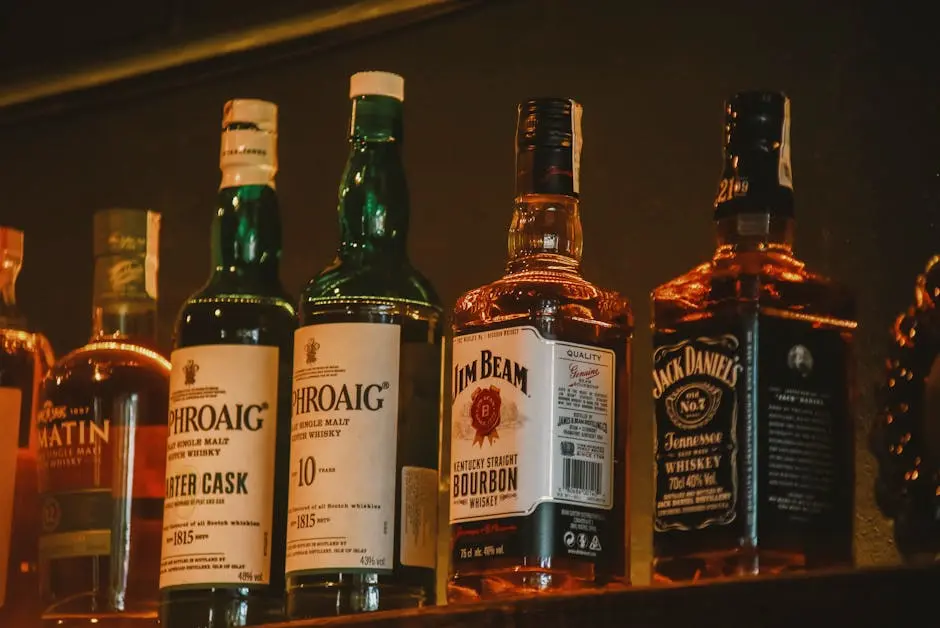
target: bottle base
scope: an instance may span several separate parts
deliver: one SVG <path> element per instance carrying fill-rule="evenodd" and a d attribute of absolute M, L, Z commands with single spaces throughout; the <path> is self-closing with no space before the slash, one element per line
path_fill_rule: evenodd
<path fill-rule="evenodd" d="M 434 604 L 423 587 L 379 582 L 377 578 L 369 577 L 375 574 L 355 575 L 344 574 L 342 578 L 290 585 L 287 596 L 286 611 L 288 619 L 292 620 L 360 613 L 418 608 Z"/>
<path fill-rule="evenodd" d="M 42 616 L 39 625 L 43 628 L 87 628 L 92 625 L 96 628 L 156 628 L 160 626 L 160 622 L 156 612 L 141 612 L 139 613 L 116 613 L 112 614 L 92 613 L 47 613 Z"/>
<path fill-rule="evenodd" d="M 496 570 L 489 570 L 478 572 L 463 572 L 453 576 L 447 584 L 447 601 L 452 604 L 543 594 L 591 590 L 620 585 L 626 587 L 626 583 L 616 581 L 608 582 L 599 582 L 593 576 L 593 569 L 588 573 L 582 574 L 568 570 L 548 569 L 541 567 L 515 567 Z"/>
<path fill-rule="evenodd" d="M 208 590 L 190 590 L 184 589 L 164 592 L 160 610 L 161 624 L 167 628 L 233 628 L 250 626 L 280 621 L 284 620 L 282 600 L 245 589 L 233 589 L 219 588 Z"/>
<path fill-rule="evenodd" d="M 659 558 L 654 560 L 651 584 L 658 584 L 767 575 L 774 575 L 843 568 L 849 568 L 853 565 L 851 560 L 840 561 L 810 562 L 804 552 L 768 551 L 751 551 L 732 550 L 728 551 L 706 552 L 668 558 Z"/>

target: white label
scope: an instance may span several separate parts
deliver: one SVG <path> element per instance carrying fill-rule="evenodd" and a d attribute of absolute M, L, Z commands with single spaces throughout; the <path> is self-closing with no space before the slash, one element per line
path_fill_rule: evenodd
<path fill-rule="evenodd" d="M 543 339 L 534 327 L 518 327 L 455 337 L 453 348 L 453 395 L 451 450 L 451 523 L 531 514 L 540 503 L 550 501 L 609 509 L 613 506 L 614 352 L 606 349 Z"/>
<path fill-rule="evenodd" d="M 220 162 L 223 177 L 220 188 L 250 185 L 267 185 L 274 188 L 277 169 L 277 137 L 276 133 L 251 129 L 223 130 L 221 139 Z"/>
<path fill-rule="evenodd" d="M 401 476 L 400 561 L 403 565 L 429 568 L 433 569 L 436 565 L 438 477 L 437 471 L 432 469 L 404 466 L 401 471 Z"/>
<path fill-rule="evenodd" d="M 288 514 L 286 573 L 363 569 L 371 571 L 392 571 L 394 547 L 397 428 L 399 398 L 400 327 L 396 325 L 367 323 L 338 323 L 307 326 L 295 331 L 292 407 L 291 469 Z"/>
<path fill-rule="evenodd" d="M 160 587 L 268 584 L 270 580 L 270 559 L 277 415 L 278 348 L 249 345 L 210 345 L 180 349 L 172 352 L 167 450 L 167 460 Z"/>
<path fill-rule="evenodd" d="M 9 568 L 11 536 L 13 521 L 14 495 L 16 483 L 17 454 L 21 413 L 22 394 L 19 388 L 4 387 L 0 389 L 0 607 L 4 606 Z"/>

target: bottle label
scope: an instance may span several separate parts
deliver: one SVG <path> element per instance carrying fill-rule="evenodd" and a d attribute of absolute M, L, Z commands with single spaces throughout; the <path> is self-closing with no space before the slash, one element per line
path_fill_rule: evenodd
<path fill-rule="evenodd" d="M 111 525 L 114 512 L 111 481 L 126 461 L 113 444 L 124 442 L 123 431 L 112 426 L 112 406 L 107 403 L 98 403 L 90 390 L 86 399 L 69 399 L 70 403 L 59 403 L 47 398 L 37 412 L 39 486 L 41 495 L 41 527 L 39 547 L 40 561 L 87 556 L 105 556 L 111 553 Z M 116 486 L 116 498 L 125 492 Z"/>
<path fill-rule="evenodd" d="M 401 328 L 397 325 L 372 323 L 332 323 L 302 327 L 295 332 L 292 407 L 291 463 L 288 516 L 286 570 L 288 575 L 337 571 L 390 572 L 393 568 L 395 538 L 396 466 Z"/>
<path fill-rule="evenodd" d="M 453 350 L 451 437 L 451 495 L 450 516 L 454 564 L 493 557 L 560 556 L 597 563 L 615 560 L 623 545 L 622 530 L 616 530 L 609 513 L 613 506 L 615 354 L 607 349 L 544 339 L 534 327 L 516 327 L 454 337 Z"/>
<path fill-rule="evenodd" d="M 160 584 L 161 589 L 177 587 L 266 584 L 270 582 L 270 558 L 274 488 L 274 471 L 277 418 L 278 349 L 274 347 L 251 345 L 204 345 L 175 350 L 171 356 L 172 370 L 170 382 L 165 499 Z"/>
<path fill-rule="evenodd" d="M 686 534 L 725 524 L 739 526 L 736 533 L 769 550 L 794 551 L 840 559 L 851 558 L 854 482 L 854 430 L 849 412 L 849 349 L 841 329 L 813 327 L 813 323 L 761 313 L 738 324 L 714 321 L 680 327 L 679 332 L 654 337 L 654 395 L 656 414 L 656 492 L 654 524 L 657 548 L 664 548 L 670 533 Z"/>
<path fill-rule="evenodd" d="M 788 98 L 784 100 L 784 116 L 781 135 L 781 143 L 779 148 L 778 169 L 778 181 L 780 186 L 793 190 L 791 159 L 790 124 L 790 101 Z"/>
<path fill-rule="evenodd" d="M 661 344 L 653 351 L 653 394 L 656 418 L 655 443 L 656 495 L 654 525 L 655 531 L 703 529 L 709 526 L 731 524 L 737 516 L 738 484 L 738 423 L 743 420 L 738 399 L 738 384 L 743 366 L 740 356 L 741 343 L 735 334 L 686 338 L 670 344 Z"/>
<path fill-rule="evenodd" d="M 249 185 L 266 185 L 274 188 L 278 165 L 277 158 L 277 133 L 255 129 L 239 129 L 222 131 L 220 158 L 220 166 L 222 173 L 221 188 Z"/>
<path fill-rule="evenodd" d="M 16 486 L 17 456 L 21 410 L 22 394 L 20 388 L 0 387 L 0 609 L 5 604 L 7 581 L 10 566 L 11 540 L 14 512 L 14 497 Z"/>
<path fill-rule="evenodd" d="M 437 470 L 418 467 L 403 466 L 401 472 L 400 547 L 400 561 L 402 565 L 432 569 L 436 566 L 438 477 Z"/>

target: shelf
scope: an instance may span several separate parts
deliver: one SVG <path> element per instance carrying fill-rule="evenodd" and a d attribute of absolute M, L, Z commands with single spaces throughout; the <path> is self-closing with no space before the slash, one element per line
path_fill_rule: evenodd
<path fill-rule="evenodd" d="M 560 595 L 475 604 L 271 624 L 264 628 L 302 628 L 327 625 L 332 627 L 368 625 L 377 628 L 599 628 L 619 626 L 631 628 L 763 628 L 849 626 L 853 627 L 892 628 L 913 625 L 931 626 L 940 625 L 937 601 L 940 597 L 940 565 L 933 566 L 878 569 L 811 575 L 760 578 L 678 586 L 642 587 L 613 591 Z"/>

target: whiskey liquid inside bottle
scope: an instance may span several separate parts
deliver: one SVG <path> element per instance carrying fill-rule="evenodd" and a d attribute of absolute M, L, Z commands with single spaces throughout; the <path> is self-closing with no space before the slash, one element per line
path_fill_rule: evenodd
<path fill-rule="evenodd" d="M 39 441 L 39 486 L 41 494 L 40 569 L 43 626 L 158 626 L 158 586 L 166 447 L 169 362 L 156 351 L 156 287 L 159 214 L 134 210 L 106 210 L 95 214 L 95 286 L 92 341 L 61 358 L 43 381 L 36 427 Z"/>
<path fill-rule="evenodd" d="M 744 92 L 730 101 L 727 111 L 724 172 L 716 202 L 717 250 L 711 260 L 652 291 L 656 425 L 654 531 L 654 581 L 687 580 L 851 565 L 853 556 L 854 434 L 853 334 L 856 327 L 853 295 L 841 285 L 808 270 L 793 254 L 793 198 L 789 150 L 789 100 L 780 93 Z"/>
<path fill-rule="evenodd" d="M 627 490 L 627 427 L 633 317 L 629 302 L 617 293 L 596 287 L 581 276 L 582 234 L 579 200 L 580 105 L 565 99 L 535 99 L 520 105 L 517 133 L 517 197 L 509 234 L 509 259 L 505 276 L 461 296 L 453 312 L 452 398 L 449 457 L 441 461 L 451 487 L 451 572 L 447 590 L 448 601 L 457 602 L 590 587 L 628 579 Z"/>
<path fill-rule="evenodd" d="M 278 276 L 281 247 L 281 218 L 276 190 L 276 105 L 263 101 L 242 99 L 227 102 L 223 123 L 221 167 L 222 179 L 212 231 L 212 273 L 205 286 L 185 302 L 176 319 L 170 411 L 174 417 L 170 430 L 161 586 L 161 620 L 169 628 L 226 628 L 272 622 L 283 618 L 286 509 L 290 435 L 290 381 L 295 310 Z M 222 500 L 213 499 L 214 485 L 203 485 L 203 477 L 245 479 L 231 495 L 222 490 Z M 216 421 L 188 421 L 197 412 Z M 211 568 L 197 561 L 212 556 Z M 192 508 L 193 498 L 210 501 Z M 234 528 L 228 522 L 242 522 Z"/>
<path fill-rule="evenodd" d="M 416 607 L 435 604 L 435 582 L 442 313 L 434 287 L 410 263 L 407 253 L 409 195 L 402 157 L 403 127 L 403 80 L 384 71 L 355 74 L 351 81 L 352 114 L 349 152 L 339 192 L 340 247 L 333 263 L 310 281 L 300 300 L 300 326 L 295 337 L 293 419 L 287 561 L 289 618 L 298 618 Z"/>
<path fill-rule="evenodd" d="M 26 320 L 17 306 L 15 295 L 15 282 L 22 266 L 24 237 L 22 231 L 0 226 L 0 418 L 0 529 L 0 626 L 30 626 L 36 623 L 40 614 L 38 568 L 39 512 L 36 463 L 37 440 L 32 424 L 38 398 L 39 383 L 54 361 L 51 347 L 43 335 L 28 331 Z"/>

